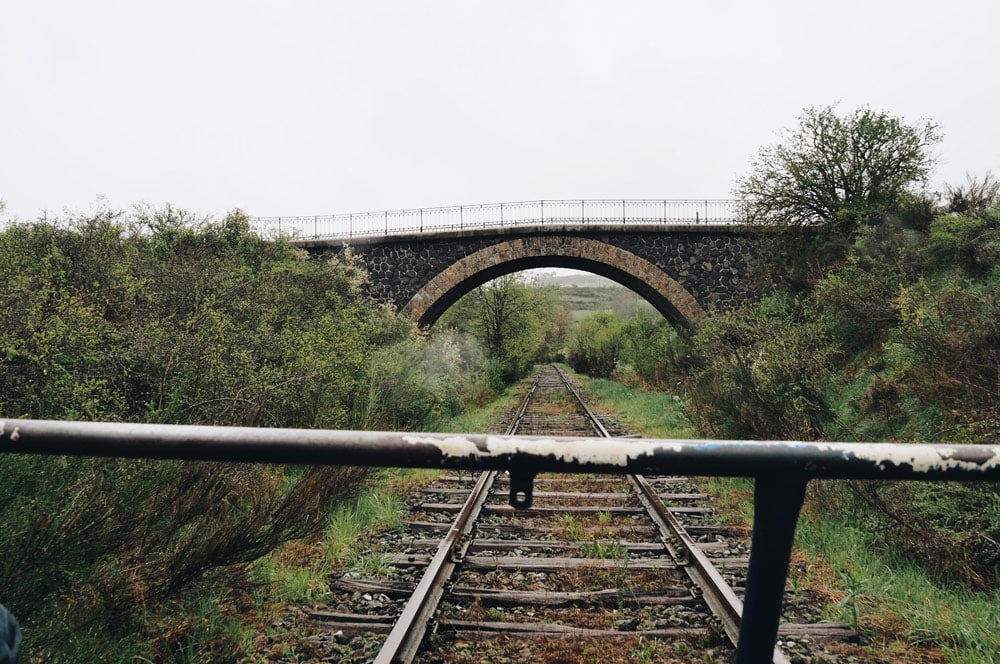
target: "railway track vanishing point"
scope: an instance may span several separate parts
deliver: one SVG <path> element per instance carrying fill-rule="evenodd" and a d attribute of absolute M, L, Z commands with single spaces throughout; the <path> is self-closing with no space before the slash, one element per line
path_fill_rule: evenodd
<path fill-rule="evenodd" d="M 603 476 L 510 476 L 492 470 L 479 475 L 450 473 L 425 488 L 407 526 L 407 533 L 380 556 L 385 569 L 376 579 L 350 572 L 332 584 L 342 603 L 308 613 L 324 630 L 317 639 L 343 643 L 361 635 L 386 635 L 375 657 L 357 655 L 350 661 L 373 661 L 377 664 L 424 662 L 523 661 L 576 661 L 600 651 L 602 661 L 630 661 L 667 650 L 702 661 L 730 662 L 739 630 L 742 592 L 749 547 L 744 536 L 712 523 L 706 495 L 685 477 Z M 591 412 L 567 376 L 555 365 L 538 372 L 506 433 L 551 436 L 623 436 Z M 782 637 L 853 639 L 857 635 L 843 625 L 783 624 Z M 773 662 L 780 664 L 790 660 L 776 647 Z M 509 505 L 496 501 L 496 495 L 509 494 Z"/>

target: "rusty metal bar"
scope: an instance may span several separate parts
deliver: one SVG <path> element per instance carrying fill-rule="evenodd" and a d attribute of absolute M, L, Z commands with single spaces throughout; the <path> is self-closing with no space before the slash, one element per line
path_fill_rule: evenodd
<path fill-rule="evenodd" d="M 579 438 L 560 438 L 478 434 L 407 433 L 78 422 L 9 419 L 0 421 L 0 453 L 13 453 L 244 462 L 506 470 L 528 482 L 538 472 L 738 476 L 755 477 L 755 518 L 751 556 L 737 656 L 740 663 L 765 661 L 772 656 L 785 577 L 797 518 L 806 482 L 811 478 L 991 481 L 1000 481 L 1000 445 L 948 445 Z"/>
<path fill-rule="evenodd" d="M 671 474 L 748 477 L 1000 481 L 1000 445 L 960 445 L 729 441 L 646 439 L 557 438 L 479 434 L 414 433 L 82 422 L 0 419 L 0 452 L 60 455 L 396 467 L 532 470 L 536 472 Z"/>

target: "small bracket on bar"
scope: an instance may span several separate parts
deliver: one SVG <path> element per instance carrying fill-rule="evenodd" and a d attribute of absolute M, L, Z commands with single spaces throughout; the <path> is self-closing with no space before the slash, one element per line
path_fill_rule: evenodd
<path fill-rule="evenodd" d="M 514 471 L 510 471 L 510 491 L 509 504 L 516 509 L 528 509 L 532 506 L 533 498 L 533 481 L 536 475 L 534 472 L 528 473 Z"/>

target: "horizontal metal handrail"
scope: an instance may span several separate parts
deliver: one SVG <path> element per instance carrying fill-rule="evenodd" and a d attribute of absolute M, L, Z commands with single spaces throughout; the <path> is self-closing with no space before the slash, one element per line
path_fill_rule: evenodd
<path fill-rule="evenodd" d="M 531 201 L 400 209 L 358 213 L 296 216 L 250 217 L 251 228 L 264 237 L 286 237 L 296 239 L 339 239 L 495 228 L 499 229 L 530 225 L 685 224 L 729 224 L 740 223 L 737 201 L 725 199 L 544 199 Z"/>
<path fill-rule="evenodd" d="M 794 533 L 807 482 L 813 478 L 990 481 L 1000 481 L 1000 446 L 772 441 L 767 442 L 653 439 L 554 438 L 480 434 L 415 433 L 80 422 L 11 419 L 0 421 L 0 453 L 14 453 L 188 460 L 399 467 L 418 467 L 510 471 L 512 483 L 530 484 L 538 472 L 738 476 L 754 478 L 754 525 L 735 663 L 739 664 L 783 660 L 774 649 Z"/>
<path fill-rule="evenodd" d="M 0 453 L 15 453 L 142 458 L 400 467 L 440 467 L 482 470 L 530 468 L 549 472 L 671 473 L 716 476 L 929 480 L 1000 481 L 1000 446 L 875 443 L 831 443 L 784 441 L 736 441 L 648 439 L 546 438 L 481 434 L 455 434 L 289 429 L 0 419 Z"/>

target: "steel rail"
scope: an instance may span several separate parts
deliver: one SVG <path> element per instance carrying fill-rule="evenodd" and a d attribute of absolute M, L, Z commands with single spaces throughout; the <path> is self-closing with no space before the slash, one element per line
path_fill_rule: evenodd
<path fill-rule="evenodd" d="M 709 557 L 705 554 L 679 521 L 669 510 L 643 475 L 627 475 L 630 481 L 659 530 L 665 546 L 694 584 L 702 590 L 704 600 L 714 614 L 720 619 L 724 630 L 734 645 L 739 645 L 743 608 L 743 604 L 723 578 Z M 771 660 L 773 664 L 790 664 L 782 650 L 775 646 Z M 680 542 L 684 552 L 675 552 L 669 543 L 672 538 Z"/>
<path fill-rule="evenodd" d="M 564 372 L 558 366 L 553 364 L 553 366 L 566 388 L 574 397 L 599 437 L 609 439 L 613 437 L 600 420 L 588 407 L 578 392 L 568 379 Z"/>
<path fill-rule="evenodd" d="M 739 645 L 743 604 L 739 599 L 711 561 L 665 504 L 644 476 L 629 473 L 628 478 L 649 515 L 657 526 L 664 546 L 675 561 L 685 572 L 695 586 L 701 589 L 705 602 L 722 623 L 724 630 L 734 645 Z M 558 366 L 553 365 L 567 388 L 575 398 L 600 436 L 607 438 L 612 437 L 605 427 L 586 405 L 581 396 Z M 772 664 L 790 664 L 786 656 L 777 646 L 773 648 Z M 672 539 L 681 543 L 682 551 L 676 552 L 670 543 Z"/>
<path fill-rule="evenodd" d="M 441 543 L 375 659 L 373 664 L 410 664 L 416 656 L 431 620 L 439 605 L 446 585 L 458 564 L 464 560 L 471 538 L 472 531 L 498 475 L 498 471 L 490 471 L 482 473 L 447 534 Z M 515 417 L 506 430 L 506 434 L 513 434 L 522 420 L 538 384 L 537 378 L 528 391 Z"/>
<path fill-rule="evenodd" d="M 375 660 L 374 664 L 409 664 L 415 658 L 432 617 L 438 606 L 448 580 L 456 567 L 464 559 L 475 523 L 494 483 L 499 471 L 490 471 L 482 474 L 449 531 L 439 546 L 427 569 L 386 639 Z"/>

